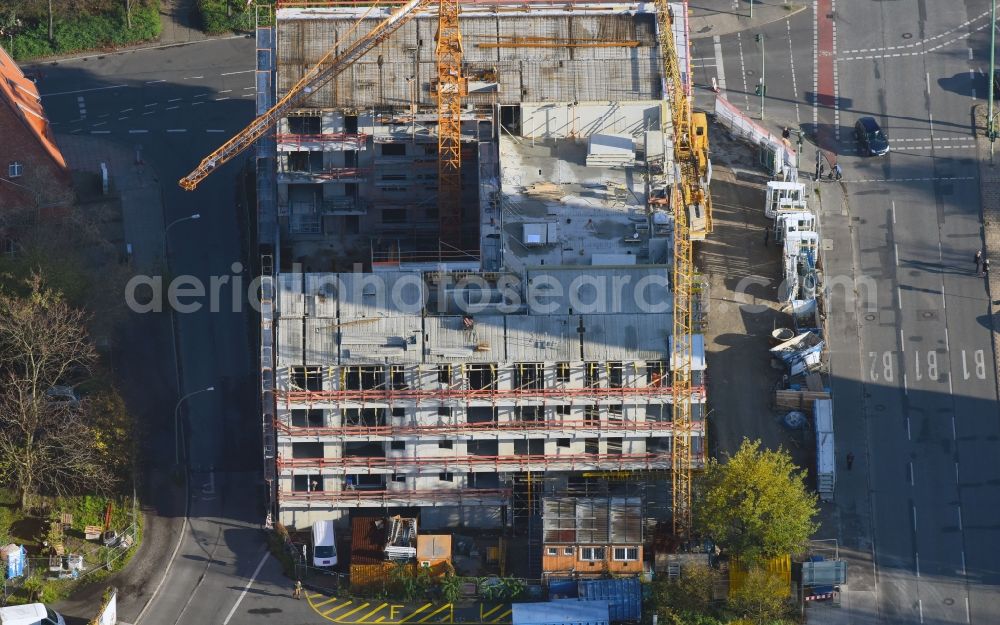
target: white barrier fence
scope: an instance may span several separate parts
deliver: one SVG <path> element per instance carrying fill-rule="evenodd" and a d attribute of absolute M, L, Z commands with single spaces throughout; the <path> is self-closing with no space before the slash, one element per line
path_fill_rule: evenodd
<path fill-rule="evenodd" d="M 768 130 L 752 120 L 721 95 L 716 95 L 715 108 L 716 120 L 730 131 L 734 137 L 747 141 L 773 154 L 774 158 L 770 162 L 772 176 L 782 178 L 788 181 L 797 181 L 797 158 L 796 153 L 785 139 L 775 135 Z"/>

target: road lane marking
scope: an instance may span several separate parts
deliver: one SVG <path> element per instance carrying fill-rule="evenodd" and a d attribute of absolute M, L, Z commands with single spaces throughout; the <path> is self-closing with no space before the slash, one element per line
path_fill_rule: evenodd
<path fill-rule="evenodd" d="M 256 86 L 247 86 L 249 87 L 244 87 L 243 90 L 256 90 Z"/>
<path fill-rule="evenodd" d="M 153 103 L 145 104 L 144 107 L 147 108 L 154 107 L 158 105 L 157 101 Z"/>
<path fill-rule="evenodd" d="M 354 601 L 350 600 L 343 604 L 344 605 L 336 606 L 326 611 L 319 614 L 325 617 L 330 614 L 336 611 L 344 608 L 353 603 Z"/>
<path fill-rule="evenodd" d="M 955 462 L 954 465 L 955 477 L 957 485 L 958 484 L 960 484 L 959 473 L 959 467 L 958 462 Z"/>
<path fill-rule="evenodd" d="M 225 131 L 226 130 L 218 129 L 207 129 L 206 132 L 209 133 L 224 133 Z"/>
<path fill-rule="evenodd" d="M 967 595 L 965 598 L 966 615 L 967 617 L 967 623 L 971 623 L 971 614 L 970 609 L 969 598 Z"/>
<path fill-rule="evenodd" d="M 503 613 L 496 619 L 491 622 L 494 624 L 498 624 L 504 619 L 510 615 L 512 614 L 512 609 L 509 609 Z"/>
<path fill-rule="evenodd" d="M 915 533 L 917 530 L 917 515 L 915 505 L 912 505 L 911 508 L 912 512 L 913 526 Z"/>
<path fill-rule="evenodd" d="M 128 117 L 126 116 L 122 117 L 119 117 L 118 119 L 119 121 L 128 119 Z"/>
<path fill-rule="evenodd" d="M 204 104 L 203 100 L 202 102 L 193 102 L 192 105 L 193 106 Z"/>
<path fill-rule="evenodd" d="M 437 609 L 423 618 L 416 623 L 424 623 L 438 614 L 452 607 L 452 604 L 449 603 L 442 606 Z"/>
<path fill-rule="evenodd" d="M 166 133 L 184 133 L 188 131 L 185 129 L 167 129 Z"/>
<path fill-rule="evenodd" d="M 749 98 L 749 92 L 746 77 L 747 77 L 744 59 L 741 33 L 737 32 L 737 39 L 740 63 L 741 72 L 743 83 L 743 89 L 746 103 L 745 107 L 748 112 L 750 107 Z"/>
<path fill-rule="evenodd" d="M 970 61 L 974 59 L 974 52 L 972 48 L 969 48 L 968 51 L 968 58 Z"/>
<path fill-rule="evenodd" d="M 974 180 L 976 177 L 968 176 L 954 176 L 950 177 L 933 177 L 911 178 L 887 178 L 857 179 L 845 180 L 842 182 L 855 183 L 876 183 L 899 182 L 923 182 L 946 181 L 965 181 Z"/>
<path fill-rule="evenodd" d="M 789 58 L 792 82 L 793 93 L 797 96 L 799 91 L 798 92 L 794 60 L 794 55 L 792 52 L 792 35 L 790 25 L 790 20 L 786 19 L 786 25 L 788 42 L 790 54 Z M 798 96 L 794 100 L 796 115 L 796 123 L 801 124 L 800 109 L 798 98 Z M 721 56 L 721 45 L 717 50 L 717 54 Z"/>
<path fill-rule="evenodd" d="M 184 80 L 195 79 L 201 79 L 205 77 L 203 76 L 194 76 L 190 77 L 186 77 L 182 79 Z"/>
<path fill-rule="evenodd" d="M 378 607 L 364 615 L 358 618 L 358 622 L 365 622 L 369 618 L 388 605 L 388 603 L 382 603 Z"/>
<path fill-rule="evenodd" d="M 960 531 L 963 531 L 963 527 L 962 512 L 961 506 L 957 506 L 958 526 Z"/>
<path fill-rule="evenodd" d="M 341 622 L 341 620 L 350 616 L 362 610 L 370 605 L 370 603 L 366 602 L 356 608 L 344 614 L 342 614 L 335 619 L 336 622 Z"/>
<path fill-rule="evenodd" d="M 231 99 L 228 97 L 224 97 L 220 98 L 215 98 L 214 101 L 221 101 Z"/>
<path fill-rule="evenodd" d="M 233 616 L 252 585 L 270 554 L 269 551 L 265 550 L 263 556 L 230 611 L 224 621 L 222 625 L 228 625 Z"/>
<path fill-rule="evenodd" d="M 910 421 L 909 417 L 907 417 L 906 420 L 907 436 L 908 440 L 912 440 L 911 436 Z"/>
<path fill-rule="evenodd" d="M 109 117 L 110 115 L 109 113 L 105 113 L 105 114 L 98 115 L 98 118 L 101 119 Z"/>
<path fill-rule="evenodd" d="M 919 613 L 920 623 L 923 624 L 924 622 L 923 610 L 922 603 L 922 599 L 918 599 L 918 603 Z"/>
<path fill-rule="evenodd" d="M 156 114 L 156 111 L 150 111 L 142 113 L 143 116 Z"/>
<path fill-rule="evenodd" d="M 316 604 L 311 605 L 314 608 L 319 608 L 327 605 L 336 601 L 337 601 L 337 597 L 331 597 L 324 601 Z M 322 595 L 314 595 L 317 596 L 324 596 Z"/>
<path fill-rule="evenodd" d="M 127 87 L 124 83 L 123 84 L 115 85 L 68 91 L 51 93 L 41 94 L 42 98 L 46 97 L 64 95 L 69 95 L 88 92 L 111 89 Z"/>
<path fill-rule="evenodd" d="M 957 435 L 955 422 L 955 418 L 953 415 L 951 418 L 951 426 L 953 438 L 953 440 L 957 440 Z"/>
<path fill-rule="evenodd" d="M 895 264 L 898 268 L 899 264 L 898 245 L 898 244 L 894 243 L 894 250 Z M 894 221 L 895 224 L 895 218 L 893 221 Z"/>
<path fill-rule="evenodd" d="M 218 92 L 220 93 L 229 93 L 233 91 L 232 89 L 227 89 L 229 90 L 222 90 Z"/>
<path fill-rule="evenodd" d="M 903 381 L 904 395 L 908 395 L 907 380 L 906 374 L 904 371 L 903 376 Z"/>
<path fill-rule="evenodd" d="M 170 107 L 168 107 L 164 110 L 174 110 L 179 108 L 179 106 L 174 106 Z"/>
<path fill-rule="evenodd" d="M 202 98 L 207 97 L 211 94 L 209 93 L 204 93 L 200 94 L 197 94 L 192 97 L 196 98 Z"/>
<path fill-rule="evenodd" d="M 919 553 L 915 552 L 915 563 L 916 577 L 919 578 L 920 576 Z"/>
<path fill-rule="evenodd" d="M 911 486 L 914 486 L 914 472 L 913 465 L 912 461 L 910 462 L 909 463 L 909 474 L 910 482 Z"/>
<path fill-rule="evenodd" d="M 89 134 L 110 134 L 110 131 L 106 130 L 93 130 L 89 132 L 91 133 Z"/>
<path fill-rule="evenodd" d="M 249 70 L 238 71 L 234 72 L 222 73 L 221 76 L 227 76 L 240 74 L 247 73 L 251 73 L 256 71 L 255 69 L 251 69 Z"/>
<path fill-rule="evenodd" d="M 93 126 L 91 127 L 99 127 L 107 124 L 105 123 L 107 122 L 99 122 L 91 125 Z"/>
<path fill-rule="evenodd" d="M 182 100 L 182 98 L 173 98 L 175 99 L 170 99 L 166 102 L 170 103 L 177 102 Z"/>
<path fill-rule="evenodd" d="M 489 610 L 485 612 L 481 613 L 481 617 L 480 620 L 483 621 L 488 617 L 499 610 L 504 607 L 502 603 Z"/>
<path fill-rule="evenodd" d="M 403 618 L 398 622 L 402 623 L 406 623 L 408 619 L 412 618 L 421 612 L 434 605 L 430 603 L 426 603 L 408 616 Z"/>
<path fill-rule="evenodd" d="M 148 132 L 147 130 L 143 129 L 133 129 L 128 131 L 130 135 L 131 134 L 144 134 Z"/>
<path fill-rule="evenodd" d="M 127 108 L 129 109 L 125 109 L 118 111 L 121 113 L 125 113 L 130 112 L 134 110 L 133 108 Z"/>
<path fill-rule="evenodd" d="M 166 82 L 166 79 L 158 79 L 160 80 L 146 81 L 145 84 L 147 84 L 147 85 L 159 83 Z"/>

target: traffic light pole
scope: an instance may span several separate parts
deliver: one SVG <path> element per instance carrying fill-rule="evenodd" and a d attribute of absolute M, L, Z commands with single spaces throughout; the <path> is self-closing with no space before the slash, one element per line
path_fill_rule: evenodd
<path fill-rule="evenodd" d="M 755 36 L 756 41 L 760 44 L 761 58 L 761 75 L 759 89 L 760 96 L 761 120 L 764 120 L 765 112 L 765 96 L 766 92 L 765 71 L 765 37 L 763 33 L 760 33 Z"/>

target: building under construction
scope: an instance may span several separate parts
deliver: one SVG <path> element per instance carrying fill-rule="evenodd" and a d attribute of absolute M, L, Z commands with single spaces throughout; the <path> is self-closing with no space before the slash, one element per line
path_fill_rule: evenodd
<path fill-rule="evenodd" d="M 666 5 L 520 1 L 510 4 L 474 1 L 461 4 L 459 64 L 442 72 L 443 23 L 434 1 L 277 122 L 275 138 L 257 144 L 260 231 L 264 246 L 262 373 L 266 464 L 279 522 L 302 529 L 321 519 L 344 520 L 356 508 L 419 509 L 421 527 L 512 525 L 542 513 L 542 498 L 563 496 L 591 480 L 620 479 L 634 503 L 636 483 L 657 481 L 660 501 L 669 502 L 676 400 L 686 403 L 691 464 L 699 467 L 704 455 L 705 364 L 697 292 L 692 299 L 685 394 L 675 398 L 675 242 L 678 230 L 670 199 L 681 171 L 665 57 L 687 68 L 687 28 L 682 5 L 676 5 L 672 22 L 661 18 Z M 258 28 L 258 109 L 264 113 L 334 48 L 335 55 L 384 21 L 392 9 L 352 5 L 283 8 L 279 1 L 274 22 Z M 696 208 L 687 214 L 686 236 L 703 239 L 711 220 Z M 444 128 L 446 99 L 458 128 Z M 621 549 L 642 548 L 634 532 Z M 613 483 L 600 496 L 616 497 Z M 460 182 L 444 180 L 458 171 Z"/>

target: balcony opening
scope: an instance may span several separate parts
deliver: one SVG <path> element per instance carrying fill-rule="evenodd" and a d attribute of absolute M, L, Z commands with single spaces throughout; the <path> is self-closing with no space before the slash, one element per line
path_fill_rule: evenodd
<path fill-rule="evenodd" d="M 437 382 L 450 385 L 452 376 L 452 365 L 448 364 L 442 365 L 437 365 L 436 372 L 437 370 Z"/>
<path fill-rule="evenodd" d="M 599 454 L 599 439 L 595 438 L 589 438 L 585 440 L 585 454 Z"/>
<path fill-rule="evenodd" d="M 646 382 L 648 387 L 662 387 L 667 386 L 666 365 L 666 361 L 646 361 Z"/>
<path fill-rule="evenodd" d="M 438 449 L 453 449 L 453 440 L 443 439 L 438 441 Z"/>
<path fill-rule="evenodd" d="M 408 389 L 409 387 L 406 381 L 405 368 L 401 365 L 390 365 L 390 380 L 391 390 L 395 390 L 395 391 Z"/>
<path fill-rule="evenodd" d="M 570 382 L 570 363 L 566 362 L 556 362 L 556 381 L 561 382 Z"/>
<path fill-rule="evenodd" d="M 437 414 L 439 418 L 449 419 L 452 415 L 452 407 L 437 407 Z"/>
<path fill-rule="evenodd" d="M 345 133 L 352 134 L 358 134 L 358 115 L 344 115 L 344 121 Z"/>
<path fill-rule="evenodd" d="M 514 441 L 514 454 L 518 456 L 528 455 L 543 456 L 545 453 L 544 445 L 546 440 L 542 439 L 521 439 Z"/>
<path fill-rule="evenodd" d="M 450 472 L 440 472 L 439 475 L 439 481 L 452 482 L 454 481 L 454 474 Z"/>
<path fill-rule="evenodd" d="M 608 419 L 609 423 L 614 423 L 621 424 L 624 420 L 624 406 L 621 404 L 616 404 L 608 406 Z"/>
<path fill-rule="evenodd" d="M 498 441 L 494 440 L 472 440 L 467 442 L 467 454 L 471 456 L 485 456 L 494 457 L 499 455 L 498 448 Z"/>
<path fill-rule="evenodd" d="M 555 407 L 555 414 L 560 417 L 569 417 L 571 414 L 571 405 L 562 404 Z"/>
<path fill-rule="evenodd" d="M 385 446 L 383 442 L 375 442 L 365 441 L 363 442 L 348 442 L 343 444 L 343 456 L 354 458 L 384 458 L 386 454 L 385 450 Z"/>
<path fill-rule="evenodd" d="M 287 169 L 291 172 L 298 172 L 311 173 L 323 171 L 323 152 L 299 151 L 287 153 Z"/>
<path fill-rule="evenodd" d="M 324 444 L 316 442 L 296 442 L 292 444 L 292 459 L 315 459 L 324 457 Z"/>
<path fill-rule="evenodd" d="M 349 490 L 383 490 L 385 487 L 385 475 L 349 474 L 345 476 L 345 482 Z"/>
<path fill-rule="evenodd" d="M 607 438 L 607 455 L 621 455 L 623 451 L 623 438 Z"/>
<path fill-rule="evenodd" d="M 390 450 L 395 451 L 405 451 L 406 447 L 406 442 L 401 440 L 394 440 L 390 442 Z"/>
<path fill-rule="evenodd" d="M 344 168 L 356 168 L 358 165 L 358 150 L 343 150 L 344 162 Z"/>
<path fill-rule="evenodd" d="M 624 366 L 622 362 L 608 362 L 608 384 L 609 388 L 622 388 L 624 379 Z"/>
<path fill-rule="evenodd" d="M 584 407 L 583 417 L 586 426 L 598 426 L 600 422 L 600 409 L 598 405 L 589 405 Z"/>
<path fill-rule="evenodd" d="M 385 143 L 381 145 L 381 152 L 382 156 L 406 156 L 406 143 Z"/>
<path fill-rule="evenodd" d="M 571 438 L 560 438 L 556 440 L 557 447 L 562 448 L 570 448 L 571 444 Z"/>
<path fill-rule="evenodd" d="M 294 427 L 324 427 L 324 411 L 321 409 L 291 409 L 291 425 Z"/>
<path fill-rule="evenodd" d="M 344 378 L 343 382 L 344 386 L 347 390 L 384 390 L 386 381 L 385 378 L 385 366 L 349 366 L 344 368 Z"/>
<path fill-rule="evenodd" d="M 406 408 L 391 408 L 391 416 L 395 419 L 405 419 L 406 415 Z"/>
<path fill-rule="evenodd" d="M 496 423 L 498 419 L 498 409 L 495 407 L 475 407 L 471 406 L 467 408 L 467 423 Z"/>
<path fill-rule="evenodd" d="M 293 492 L 315 492 L 323 490 L 323 481 L 321 477 L 316 475 L 294 475 L 293 478 L 292 488 Z"/>
<path fill-rule="evenodd" d="M 544 420 L 544 406 L 517 406 L 515 409 L 515 420 L 522 422 L 536 422 Z"/>
<path fill-rule="evenodd" d="M 490 363 L 473 363 L 466 366 L 466 381 L 469 389 L 474 390 L 497 390 L 497 369 L 496 364 Z"/>
<path fill-rule="evenodd" d="M 290 134 L 309 135 L 317 135 L 322 133 L 321 116 L 294 116 L 287 119 L 289 132 Z"/>
<path fill-rule="evenodd" d="M 514 388 L 520 390 L 539 390 L 544 388 L 544 367 L 542 363 L 516 363 L 514 371 Z"/>
<path fill-rule="evenodd" d="M 386 426 L 386 409 L 382 408 L 369 408 L 359 409 L 342 409 L 342 422 L 344 426 L 375 427 Z"/>
<path fill-rule="evenodd" d="M 584 386 L 588 388 L 595 388 L 599 387 L 600 371 L 600 363 L 596 362 L 586 362 L 584 367 L 585 371 Z"/>
<path fill-rule="evenodd" d="M 323 381 L 322 368 L 318 366 L 294 366 L 290 368 L 290 381 L 292 386 L 295 390 L 316 391 L 322 390 Z"/>

